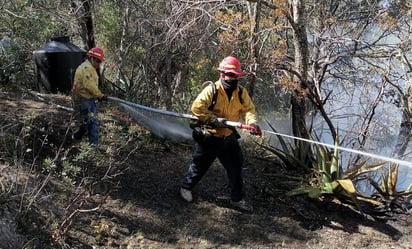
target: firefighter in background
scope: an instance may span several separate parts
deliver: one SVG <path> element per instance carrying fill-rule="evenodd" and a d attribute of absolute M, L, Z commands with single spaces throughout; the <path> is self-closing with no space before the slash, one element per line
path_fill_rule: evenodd
<path fill-rule="evenodd" d="M 97 115 L 97 111 L 96 100 L 101 101 L 107 101 L 107 96 L 102 93 L 99 89 L 99 76 L 98 71 L 102 62 L 104 61 L 104 53 L 102 49 L 97 47 L 94 47 L 88 51 L 86 60 L 80 65 L 78 67 L 75 72 L 73 87 L 73 102 L 75 113 L 75 118 L 77 125 L 77 131 L 73 134 L 72 138 L 76 140 L 81 140 L 83 136 L 87 133 L 90 145 L 95 147 L 98 143 L 99 137 L 99 121 Z"/>
<path fill-rule="evenodd" d="M 254 105 L 246 89 L 238 85 L 238 78 L 243 75 L 240 63 L 237 58 L 229 56 L 223 59 L 218 68 L 220 75 L 220 79 L 215 83 L 217 94 L 216 102 L 212 106 L 213 98 L 213 90 L 211 85 L 207 86 L 197 97 L 194 101 L 191 108 L 192 113 L 198 118 L 201 123 L 205 125 L 200 134 L 194 134 L 195 144 L 192 161 L 181 185 L 180 191 L 180 195 L 186 202 L 193 202 L 192 190 L 205 174 L 215 159 L 218 158 L 226 171 L 229 182 L 231 201 L 232 205 L 245 211 L 253 211 L 252 206 L 243 199 L 243 181 L 242 177 L 243 155 L 238 140 L 240 136 L 235 129 L 229 127 L 223 124 L 225 120 L 239 122 L 241 118 L 246 124 L 256 127 L 252 134 L 256 135 L 261 134 L 260 128 L 256 125 L 257 121 L 257 117 Z"/>
<path fill-rule="evenodd" d="M 22 72 L 24 68 L 23 55 L 21 50 L 21 46 L 16 42 L 9 37 L 11 36 L 10 32 L 4 32 L 0 41 L 0 83 L 9 83 L 16 80 L 16 76 Z"/>

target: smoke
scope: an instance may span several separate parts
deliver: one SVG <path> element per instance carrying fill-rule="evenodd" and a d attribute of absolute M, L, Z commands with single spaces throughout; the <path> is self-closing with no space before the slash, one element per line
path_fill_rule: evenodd
<path fill-rule="evenodd" d="M 131 117 L 139 124 L 149 130 L 154 134 L 159 137 L 165 139 L 170 140 L 177 143 L 188 142 L 192 139 L 192 131 L 189 125 L 189 119 L 178 117 L 170 116 L 155 112 L 153 112 L 147 109 L 138 108 L 136 105 L 132 107 L 123 103 L 119 103 L 123 110 L 130 114 Z"/>

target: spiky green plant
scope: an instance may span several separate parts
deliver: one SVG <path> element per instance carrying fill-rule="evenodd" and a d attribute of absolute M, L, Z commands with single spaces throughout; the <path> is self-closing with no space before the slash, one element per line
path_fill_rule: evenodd
<path fill-rule="evenodd" d="M 306 194 L 311 198 L 318 198 L 324 195 L 333 195 L 337 197 L 351 200 L 361 212 L 362 210 L 357 199 L 356 190 L 354 185 L 352 179 L 348 178 L 341 174 L 340 171 L 338 144 L 338 140 L 336 140 L 334 149 L 331 152 L 327 147 L 319 145 L 313 145 L 313 149 L 315 158 L 313 162 L 313 176 L 308 185 L 299 187 L 289 192 L 288 195 L 295 195 Z"/>
<path fill-rule="evenodd" d="M 408 200 L 412 195 L 412 183 L 406 190 L 400 191 L 396 190 L 399 170 L 399 164 L 389 164 L 388 167 L 381 168 L 381 181 L 380 183 L 375 179 L 369 176 L 368 175 L 367 179 L 371 185 L 372 185 L 376 192 L 373 196 L 373 198 L 363 198 L 362 200 L 366 202 L 374 204 L 379 207 L 384 207 L 384 210 L 393 211 L 408 212 L 407 204 Z"/>
<path fill-rule="evenodd" d="M 325 146 L 317 144 L 312 144 L 303 148 L 303 142 L 296 143 L 294 146 L 285 142 L 281 135 L 276 135 L 281 145 L 281 149 L 268 145 L 264 146 L 267 150 L 275 154 L 284 164 L 287 169 L 298 169 L 311 174 L 306 184 L 288 192 L 289 196 L 306 194 L 311 198 L 319 198 L 325 195 L 332 195 L 342 200 L 346 200 L 354 204 L 358 210 L 362 212 L 361 203 L 365 204 L 369 204 L 373 207 L 392 206 L 400 206 L 399 199 L 404 201 L 411 196 L 411 190 L 402 191 L 401 193 L 396 191 L 398 169 L 397 165 L 389 166 L 389 170 L 383 170 L 386 163 L 367 164 L 368 160 L 362 161 L 356 165 L 352 165 L 346 172 L 343 172 L 340 162 L 338 146 L 338 139 L 336 139 L 333 150 Z M 354 182 L 360 179 L 367 179 L 378 193 L 373 197 L 363 196 L 357 192 Z M 369 174 L 378 170 L 382 170 L 382 179 L 381 183 L 376 182 Z M 313 156 L 310 161 L 306 161 L 309 150 Z M 272 130 L 278 134 L 275 129 L 271 126 Z M 376 198 L 377 194 L 379 198 Z"/>
<path fill-rule="evenodd" d="M 301 141 L 297 141 L 296 146 L 286 142 L 281 135 L 275 135 L 280 143 L 281 148 L 277 148 L 273 146 L 269 145 L 260 145 L 265 149 L 270 152 L 276 155 L 283 163 L 287 169 L 302 171 L 305 173 L 310 173 L 310 165 L 308 165 L 307 156 L 308 158 L 309 149 L 308 145 Z M 270 124 L 268 123 L 271 129 L 277 134 L 278 134 L 277 130 Z"/>

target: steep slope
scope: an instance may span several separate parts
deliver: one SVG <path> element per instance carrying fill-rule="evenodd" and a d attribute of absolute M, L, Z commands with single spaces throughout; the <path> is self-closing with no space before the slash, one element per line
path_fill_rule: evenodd
<path fill-rule="evenodd" d="M 191 145 L 174 144 L 154 138 L 148 131 L 140 127 L 113 103 L 99 103 L 101 123 L 101 145 L 95 149 L 88 148 L 85 143 L 76 143 L 69 139 L 73 128 L 71 112 L 58 106 L 70 106 L 70 97 L 59 95 L 44 95 L 40 98 L 26 91 L 16 92 L 0 90 L 1 123 L 0 186 L 0 248 L 19 248 L 25 245 L 31 248 L 379 248 L 411 248 L 411 216 L 399 216 L 387 222 L 375 221 L 367 217 L 363 217 L 349 206 L 337 201 L 312 201 L 302 197 L 287 197 L 285 193 L 299 183 L 288 178 L 280 165 L 253 146 L 244 146 L 246 158 L 244 175 L 247 198 L 254 207 L 254 213 L 244 213 L 230 206 L 225 172 L 217 161 L 194 191 L 195 201 L 189 205 L 178 197 L 178 187 L 190 161 Z"/>

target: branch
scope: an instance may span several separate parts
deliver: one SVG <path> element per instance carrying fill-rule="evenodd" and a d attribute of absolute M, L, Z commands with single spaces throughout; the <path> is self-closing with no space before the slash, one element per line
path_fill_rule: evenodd
<path fill-rule="evenodd" d="M 412 72 L 412 66 L 410 62 L 406 56 L 407 55 L 403 54 L 402 57 L 405 61 L 405 63 L 408 67 L 409 68 L 409 72 Z"/>
<path fill-rule="evenodd" d="M 28 19 L 26 17 L 22 16 L 20 16 L 7 9 L 4 9 L 4 11 L 17 18 L 26 19 Z"/>

